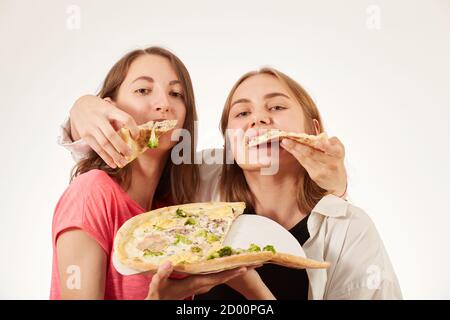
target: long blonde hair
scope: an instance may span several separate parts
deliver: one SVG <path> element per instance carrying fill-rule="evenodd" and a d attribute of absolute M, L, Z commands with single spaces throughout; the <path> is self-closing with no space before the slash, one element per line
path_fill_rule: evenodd
<path fill-rule="evenodd" d="M 267 74 L 275 77 L 290 89 L 295 99 L 299 102 L 304 114 L 306 133 L 315 135 L 313 119 L 317 120 L 320 126 L 320 130 L 323 131 L 323 126 L 319 112 L 314 102 L 305 90 L 294 80 L 285 74 L 273 68 L 263 68 L 258 71 L 253 71 L 245 74 L 235 83 L 226 100 L 221 119 L 220 128 L 225 140 L 225 148 L 227 151 L 227 141 L 225 134 L 228 124 L 229 113 L 231 108 L 232 98 L 237 88 L 247 79 L 253 76 L 261 74 Z M 253 211 L 255 206 L 255 199 L 246 181 L 243 171 L 235 161 L 230 165 L 225 162 L 226 152 L 224 152 L 224 163 L 220 182 L 221 196 L 226 201 L 245 201 L 247 211 Z M 310 177 L 305 169 L 304 179 L 298 185 L 296 193 L 297 203 L 300 212 L 309 213 L 317 203 L 327 192 L 317 185 Z"/>
<path fill-rule="evenodd" d="M 196 148 L 195 143 L 195 122 L 197 118 L 193 88 L 190 76 L 185 66 L 178 57 L 164 48 L 154 46 L 145 49 L 132 51 L 128 53 L 119 60 L 115 64 L 108 73 L 98 94 L 98 97 L 103 98 L 109 97 L 115 101 L 119 89 L 124 80 L 133 61 L 144 54 L 157 55 L 168 59 L 175 71 L 180 81 L 183 88 L 184 96 L 184 101 L 186 108 L 186 114 L 183 128 L 190 132 L 191 140 L 191 159 L 190 164 L 186 164 L 182 163 L 178 165 L 173 164 L 170 160 L 167 161 L 155 193 L 155 200 L 164 200 L 170 193 L 170 199 L 175 203 L 185 203 L 192 202 L 199 185 L 199 170 L 194 161 L 195 152 Z M 104 171 L 126 190 L 131 186 L 131 167 L 128 165 L 123 168 L 111 168 L 101 159 L 99 155 L 92 151 L 88 157 L 78 162 L 72 170 L 71 181 L 77 176 L 93 169 L 99 169 Z"/>

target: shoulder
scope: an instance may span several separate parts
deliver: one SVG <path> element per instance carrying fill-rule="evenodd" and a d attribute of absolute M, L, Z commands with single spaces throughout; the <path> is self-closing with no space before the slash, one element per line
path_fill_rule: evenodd
<path fill-rule="evenodd" d="M 88 172 L 80 175 L 74 179 L 59 200 L 54 213 L 52 228 L 52 237 L 55 244 L 60 234 L 69 229 L 80 229 L 89 235 L 98 242 L 105 251 L 108 253 L 112 227 L 111 220 L 113 217 L 113 205 L 118 193 L 119 187 L 114 185 L 116 183 L 106 173 L 100 170 L 92 170 Z"/>
<path fill-rule="evenodd" d="M 375 228 L 375 225 L 373 221 L 367 212 L 363 209 L 357 206 L 350 203 L 349 203 L 347 211 L 347 216 L 346 216 L 350 223 L 349 227 L 350 227 L 356 231 L 362 232 Z"/>
<path fill-rule="evenodd" d="M 200 176 L 202 180 L 209 180 L 212 178 L 219 178 L 222 167 L 224 161 L 223 156 L 224 149 L 205 149 L 197 153 L 197 158 L 201 160 L 199 167 L 200 172 Z"/>
<path fill-rule="evenodd" d="M 313 212 L 317 213 L 322 216 L 326 217 L 325 221 L 327 225 L 327 229 L 330 233 L 333 229 L 338 229 L 348 235 L 346 236 L 360 236 L 361 234 L 372 233 L 377 233 L 375 225 L 369 215 L 361 208 L 347 201 L 332 195 L 327 195 L 319 201 L 313 210 Z"/>
<path fill-rule="evenodd" d="M 351 204 L 349 204 L 346 217 L 348 224 L 347 235 L 346 237 L 348 242 L 352 242 L 357 240 L 364 244 L 369 244 L 374 245 L 377 243 L 382 242 L 374 222 L 366 211 L 359 207 Z"/>
<path fill-rule="evenodd" d="M 71 185 L 77 186 L 90 187 L 110 185 L 112 185 L 115 183 L 113 179 L 104 171 L 97 169 L 93 169 L 76 177 L 72 182 Z"/>
<path fill-rule="evenodd" d="M 317 209 L 322 211 L 324 218 L 320 227 L 323 236 L 315 237 L 320 240 L 313 242 L 313 248 L 309 250 L 317 255 L 322 255 L 325 260 L 332 264 L 327 271 L 327 287 L 325 296 L 328 298 L 347 297 L 360 298 L 371 297 L 378 293 L 389 294 L 393 297 L 398 296 L 399 288 L 397 279 L 388 255 L 385 249 L 383 242 L 371 217 L 361 208 L 336 197 L 329 197 L 319 205 Z M 379 285 L 373 286 L 371 280 L 374 273 Z"/>
<path fill-rule="evenodd" d="M 70 184 L 60 198 L 55 209 L 55 215 L 62 213 L 67 216 L 67 212 L 73 212 L 77 215 L 81 214 L 91 207 L 100 208 L 102 203 L 106 203 L 111 201 L 111 199 L 117 197 L 117 193 L 119 192 L 119 188 L 115 181 L 105 172 L 100 170 L 92 170 L 76 177 Z"/>
<path fill-rule="evenodd" d="M 76 177 L 71 183 L 68 188 L 67 191 L 72 193 L 76 193 L 80 196 L 86 196 L 105 195 L 118 192 L 118 186 L 116 182 L 105 172 L 97 169 L 93 169 Z"/>

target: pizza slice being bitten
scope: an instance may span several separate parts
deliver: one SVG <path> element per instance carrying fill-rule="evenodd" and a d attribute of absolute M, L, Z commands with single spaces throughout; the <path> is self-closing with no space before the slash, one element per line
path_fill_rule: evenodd
<path fill-rule="evenodd" d="M 316 149 L 321 150 L 316 143 L 321 142 L 325 142 L 328 138 L 326 133 L 321 133 L 318 135 L 309 135 L 305 133 L 301 133 L 289 132 L 276 129 L 271 129 L 261 135 L 250 138 L 248 142 L 248 146 L 252 147 L 275 140 L 281 140 L 284 138 L 288 138 L 298 142 Z"/>
<path fill-rule="evenodd" d="M 169 131 L 173 129 L 177 125 L 177 120 L 165 120 L 161 121 L 150 121 L 144 124 L 138 126 L 139 130 L 139 137 L 135 140 L 131 135 L 131 131 L 127 128 L 121 128 L 118 133 L 124 142 L 130 147 L 132 151 L 132 155 L 125 157 L 127 164 L 131 162 L 135 159 L 141 154 L 150 148 L 154 148 L 158 147 L 158 140 L 160 136 Z"/>

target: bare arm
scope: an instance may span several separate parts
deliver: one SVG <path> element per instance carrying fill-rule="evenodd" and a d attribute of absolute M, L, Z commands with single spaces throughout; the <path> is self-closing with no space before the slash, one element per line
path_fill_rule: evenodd
<path fill-rule="evenodd" d="M 104 299 L 106 269 L 107 263 L 106 253 L 96 241 L 83 231 L 78 229 L 74 229 L 65 232 L 59 236 L 56 246 L 58 261 L 58 266 L 60 281 L 60 285 L 61 299 L 67 300 L 74 299 Z"/>
<path fill-rule="evenodd" d="M 82 230 L 73 230 L 64 232 L 58 239 L 57 244 L 57 252 L 60 281 L 61 299 L 83 299 L 87 300 L 104 299 L 106 270 L 107 264 L 107 256 L 99 244 Z M 209 291 L 212 287 L 225 282 L 245 272 L 246 268 L 230 270 L 214 274 L 191 276 L 181 280 L 168 279 L 173 269 L 170 263 L 166 263 L 161 266 L 158 271 L 153 277 L 149 287 L 147 299 L 182 299 L 193 295 Z"/>

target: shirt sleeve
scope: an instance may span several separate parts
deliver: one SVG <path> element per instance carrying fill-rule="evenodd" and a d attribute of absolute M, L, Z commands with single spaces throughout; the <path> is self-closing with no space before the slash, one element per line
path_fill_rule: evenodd
<path fill-rule="evenodd" d="M 90 146 L 82 139 L 74 142 L 71 138 L 70 118 L 67 118 L 61 125 L 59 135 L 57 139 L 57 143 L 65 148 L 70 151 L 73 159 L 77 162 L 87 157 L 92 150 Z"/>
<path fill-rule="evenodd" d="M 372 221 L 369 217 L 362 209 L 352 206 L 353 216 L 349 226 L 341 252 L 337 261 L 336 268 L 329 279 L 329 284 L 325 294 L 325 299 L 339 300 L 350 299 L 402 299 L 402 295 L 398 281 L 391 263 L 382 241 Z"/>
<path fill-rule="evenodd" d="M 110 187 L 104 184 L 93 183 L 90 179 L 84 179 L 80 177 L 71 184 L 60 199 L 56 208 L 53 221 L 52 234 L 53 241 L 55 245 L 58 238 L 62 233 L 71 229 L 79 229 L 85 232 L 97 242 L 103 249 L 108 256 L 110 253 L 112 240 L 111 225 L 108 203 L 111 203 L 111 196 Z"/>

